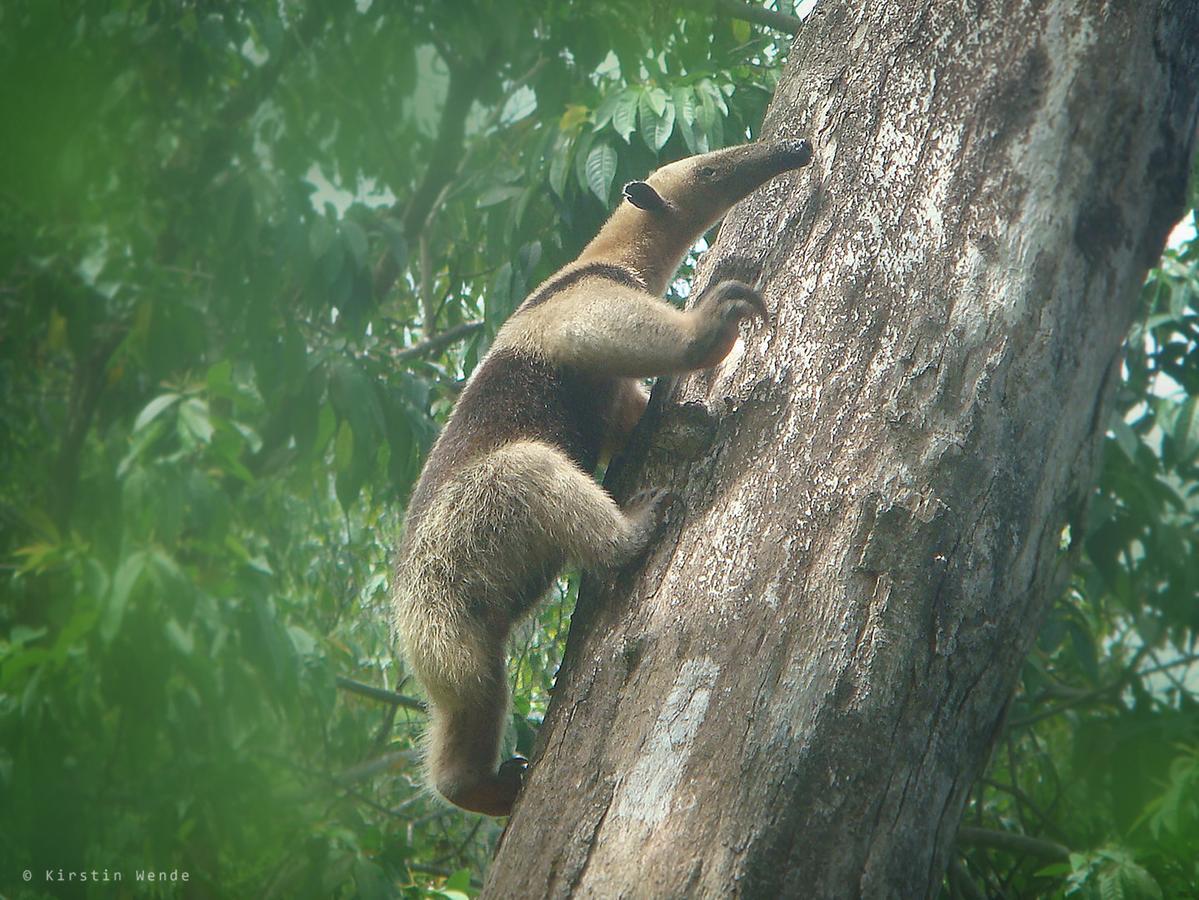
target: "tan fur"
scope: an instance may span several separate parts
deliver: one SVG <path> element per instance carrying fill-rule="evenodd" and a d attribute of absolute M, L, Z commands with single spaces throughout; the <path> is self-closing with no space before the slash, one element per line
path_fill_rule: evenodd
<path fill-rule="evenodd" d="M 659 298 L 691 244 L 735 203 L 772 176 L 807 163 L 811 151 L 799 141 L 736 147 L 672 163 L 625 190 L 628 196 L 578 259 L 541 285 L 501 328 L 486 359 L 478 366 L 428 459 L 409 505 L 393 590 L 396 624 L 409 664 L 429 695 L 432 717 L 428 738 L 428 776 L 441 795 L 464 808 L 492 815 L 508 814 L 522 782 L 523 759 L 496 766 L 509 704 L 504 651 L 512 627 L 535 606 L 567 563 L 593 569 L 616 569 L 635 559 L 651 541 L 667 497 L 653 491 L 621 509 L 590 475 L 598 460 L 616 453 L 644 411 L 647 397 L 639 379 L 714 365 L 729 352 L 743 318 L 766 315 L 760 296 L 746 285 L 728 280 L 707 289 L 688 312 L 673 308 Z"/>

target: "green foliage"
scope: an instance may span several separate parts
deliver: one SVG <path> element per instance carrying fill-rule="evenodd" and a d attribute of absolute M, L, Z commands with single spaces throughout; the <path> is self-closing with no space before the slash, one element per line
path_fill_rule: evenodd
<path fill-rule="evenodd" d="M 774 35 L 714 19 L 711 11 L 634 2 L 436 3 L 398 10 L 381 3 L 247 3 L 212 7 L 155 0 L 16 2 L 0 11 L 0 113 L 10 125 L 0 150 L 0 505 L 0 892 L 8 896 L 110 896 L 112 885 L 44 881 L 44 871 L 183 871 L 205 896 L 464 896 L 476 892 L 498 826 L 435 802 L 422 788 L 415 745 L 424 722 L 420 710 L 338 690 L 338 678 L 405 691 L 413 688 L 388 636 L 387 571 L 405 500 L 438 427 L 491 335 L 528 289 L 577 252 L 606 215 L 619 184 L 690 150 L 740 140 L 759 123 L 779 64 Z M 529 751 L 558 662 L 574 590 L 566 589 L 515 648 L 512 744 Z"/>
<path fill-rule="evenodd" d="M 1162 900 L 1161 889 L 1150 873 L 1134 862 L 1131 854 L 1124 850 L 1106 848 L 1090 854 L 1070 854 L 1070 873 L 1067 879 L 1066 897 L 1083 897 L 1087 900 Z"/>
<path fill-rule="evenodd" d="M 1075 559 L 1072 581 L 1046 621 L 1010 709 L 1007 728 L 966 814 L 969 823 L 1046 839 L 1075 850 L 1067 862 L 1042 868 L 1036 860 L 972 848 L 965 851 L 966 866 L 994 895 L 1106 898 L 1190 897 L 1199 883 L 1199 661 L 1195 640 L 1199 622 L 1199 461 L 1195 413 L 1199 396 L 1199 238 L 1168 250 L 1142 291 L 1143 315 L 1128 338 L 1123 375 L 1104 450 L 1103 473 L 1084 522 L 1071 523 L 1065 544 Z"/>

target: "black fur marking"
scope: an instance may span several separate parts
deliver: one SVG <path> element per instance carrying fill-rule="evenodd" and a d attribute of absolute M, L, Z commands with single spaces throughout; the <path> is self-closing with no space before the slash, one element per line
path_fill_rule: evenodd
<path fill-rule="evenodd" d="M 516 440 L 538 440 L 562 450 L 584 473 L 594 471 L 606 436 L 615 426 L 610 420 L 619 383 L 618 379 L 588 374 L 574 368 L 557 366 L 513 350 L 500 350 L 487 357 L 461 394 L 454 413 L 432 449 L 409 504 L 407 535 L 422 515 L 442 482 L 481 455 Z"/>
<path fill-rule="evenodd" d="M 653 212 L 664 209 L 668 204 L 653 187 L 644 181 L 635 181 L 627 183 L 623 189 L 623 196 L 633 205 L 640 209 Z"/>
<path fill-rule="evenodd" d="M 519 309 L 528 309 L 544 302 L 555 293 L 565 289 L 583 279 L 592 277 L 603 278 L 636 289 L 644 289 L 644 283 L 629 269 L 611 263 L 593 262 L 573 269 L 553 278 L 525 299 Z"/>

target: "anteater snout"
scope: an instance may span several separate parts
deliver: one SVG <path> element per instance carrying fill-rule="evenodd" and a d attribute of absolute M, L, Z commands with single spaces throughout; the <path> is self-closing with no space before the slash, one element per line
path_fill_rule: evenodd
<path fill-rule="evenodd" d="M 807 165 L 811 162 L 813 155 L 812 147 L 808 141 L 803 139 L 788 139 L 779 142 L 781 151 L 786 160 L 792 167 L 797 168 Z"/>

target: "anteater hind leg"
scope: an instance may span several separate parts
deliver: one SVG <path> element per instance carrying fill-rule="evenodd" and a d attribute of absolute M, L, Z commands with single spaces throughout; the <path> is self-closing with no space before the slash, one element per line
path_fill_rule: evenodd
<path fill-rule="evenodd" d="M 648 491 L 635 498 L 622 510 L 608 493 L 558 449 L 535 440 L 511 443 L 492 455 L 499 471 L 516 474 L 523 484 L 522 494 L 525 504 L 525 521 L 512 521 L 505 535 L 506 549 L 519 554 L 544 541 L 553 545 L 563 556 L 588 568 L 612 569 L 625 565 L 643 552 L 660 526 L 671 497 L 664 491 Z"/>
<path fill-rule="evenodd" d="M 510 624 L 537 602 L 565 558 L 592 568 L 617 568 L 636 558 L 647 546 L 661 522 L 668 495 L 660 490 L 643 494 L 622 510 L 598 484 L 555 447 L 536 441 L 518 441 L 488 453 L 462 481 L 462 493 L 453 506 L 459 534 L 472 535 L 472 540 L 456 549 L 456 582 L 473 586 L 477 603 L 458 596 L 449 604 L 452 614 L 422 598 L 418 616 L 400 614 L 400 631 L 405 634 L 409 659 L 429 695 L 433 712 L 429 736 L 428 768 L 432 783 L 443 796 L 460 807 L 490 815 L 508 815 L 522 784 L 524 761 L 516 758 L 497 767 L 501 739 L 508 712 L 508 693 L 503 650 Z M 437 589 L 417 587 L 415 597 L 437 596 Z M 534 578 L 529 573 L 540 560 L 544 565 Z"/>
<path fill-rule="evenodd" d="M 525 761 L 516 757 L 497 768 L 500 743 L 508 712 L 508 691 L 502 654 L 498 647 L 490 660 L 481 660 L 475 677 L 456 685 L 452 693 L 434 688 L 431 692 L 433 703 L 428 762 L 432 783 L 447 800 L 464 809 L 492 816 L 508 815 L 521 787 Z"/>

